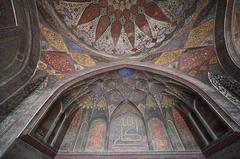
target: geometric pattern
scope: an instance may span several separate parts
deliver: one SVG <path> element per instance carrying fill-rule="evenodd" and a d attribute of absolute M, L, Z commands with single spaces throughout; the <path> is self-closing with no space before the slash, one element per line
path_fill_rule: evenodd
<path fill-rule="evenodd" d="M 96 65 L 96 62 L 92 58 L 90 55 L 89 56 L 85 50 L 86 49 L 80 48 L 80 47 L 57 32 L 49 28 L 42 24 L 41 29 L 41 47 L 42 51 L 40 60 L 38 65 L 38 69 L 43 71 L 46 70 L 49 75 L 53 75 L 59 78 L 62 78 L 66 76 L 76 72 L 83 69 L 85 67 L 91 67 Z"/>
<path fill-rule="evenodd" d="M 164 53 L 158 57 L 154 63 L 159 65 L 168 66 L 176 69 L 193 77 L 194 77 L 201 71 L 207 71 L 208 65 L 216 64 L 217 62 L 214 52 L 214 48 L 209 46 L 207 47 L 203 47 L 188 49 L 181 49 Z"/>
<path fill-rule="evenodd" d="M 154 63 L 160 65 L 165 66 L 176 69 L 193 77 L 195 77 L 201 73 L 199 72 L 204 72 L 204 79 L 207 72 L 211 65 L 216 65 L 218 62 L 212 44 L 213 39 L 212 39 L 214 24 L 213 18 L 208 18 L 188 32 L 184 33 L 180 33 L 177 37 L 172 39 L 167 45 L 163 47 L 164 52 L 160 54 L 160 56 L 154 60 Z M 186 37 L 187 34 L 187 39 Z"/>

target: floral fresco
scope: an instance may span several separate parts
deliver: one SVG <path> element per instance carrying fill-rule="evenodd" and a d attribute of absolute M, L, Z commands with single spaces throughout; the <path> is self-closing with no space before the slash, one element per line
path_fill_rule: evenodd
<path fill-rule="evenodd" d="M 165 66 L 172 68 L 182 72 L 190 76 L 195 77 L 203 73 L 205 74 L 205 80 L 207 80 L 207 72 L 211 66 L 218 65 L 218 63 L 215 52 L 213 44 L 213 33 L 214 21 L 211 15 L 209 19 L 204 20 L 198 25 L 188 32 L 180 34 L 177 37 L 161 48 L 166 51 L 161 53 L 159 57 L 155 58 L 154 64 Z"/>
<path fill-rule="evenodd" d="M 129 1 L 119 0 L 101 0 L 82 2 L 74 1 L 76 2 L 61 0 L 53 0 L 54 7 L 60 18 L 75 35 L 85 43 L 91 46 L 98 51 L 116 56 L 134 56 L 145 53 L 155 46 L 159 45 L 167 39 L 165 38 L 171 36 L 184 22 L 186 17 L 191 15 L 194 10 L 194 6 L 196 5 L 196 1 L 184 1 L 180 0 L 162 1 L 155 1 L 135 0 Z"/>
<path fill-rule="evenodd" d="M 55 75 L 61 78 L 66 77 L 87 67 L 93 67 L 103 62 L 112 62 L 107 58 L 113 56 L 117 58 L 111 60 L 114 61 L 129 59 L 133 56 L 138 58 L 136 60 L 146 61 L 182 72 L 192 77 L 198 78 L 203 81 L 207 81 L 207 71 L 216 69 L 219 67 L 215 53 L 213 42 L 214 14 L 214 5 L 209 5 L 212 3 L 207 0 L 191 1 L 172 0 L 170 1 L 147 1 L 143 0 L 125 1 L 106 0 L 88 1 L 75 1 L 53 0 L 52 6 L 62 22 L 67 26 L 69 32 L 58 32 L 59 28 L 51 28 L 43 21 L 41 26 L 42 40 L 41 42 L 43 55 L 47 53 L 53 53 L 52 56 L 65 58 L 65 65 L 56 67 L 58 60 L 51 62 L 42 57 L 39 66 L 39 70 L 45 70 L 51 75 Z M 211 6 L 208 11 L 204 11 L 205 7 Z M 58 51 L 60 56 L 55 56 Z M 81 41 L 72 40 L 77 38 Z M 204 13 L 205 17 L 200 16 Z M 59 67 L 66 67 L 64 69 Z M 186 14 L 189 9 L 190 11 Z"/>

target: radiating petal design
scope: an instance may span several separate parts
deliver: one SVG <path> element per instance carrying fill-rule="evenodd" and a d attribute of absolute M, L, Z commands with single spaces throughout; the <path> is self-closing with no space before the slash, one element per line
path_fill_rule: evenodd
<path fill-rule="evenodd" d="M 100 6 L 95 4 L 90 4 L 84 11 L 79 21 L 80 26 L 82 24 L 83 24 L 87 23 L 91 21 L 100 15 Z"/>
<path fill-rule="evenodd" d="M 144 7 L 145 7 L 145 13 L 149 16 L 159 21 L 169 22 L 170 21 L 166 16 L 161 9 L 162 8 L 160 8 L 153 2 L 149 2 L 151 3 L 147 3 Z"/>
<path fill-rule="evenodd" d="M 99 21 L 98 24 L 96 31 L 96 34 L 95 41 L 97 41 L 107 29 L 110 25 L 110 20 L 108 16 L 102 16 Z"/>
<path fill-rule="evenodd" d="M 146 18 L 143 14 L 139 14 L 138 16 L 137 14 L 136 21 L 135 20 L 136 24 L 142 32 L 143 32 L 151 38 L 152 38 L 152 34 L 150 29 L 149 24 Z"/>
<path fill-rule="evenodd" d="M 176 1 L 174 0 L 170 1 L 164 0 L 160 1 L 152 0 L 73 0 L 69 1 L 65 0 L 59 3 L 55 2 L 54 6 L 61 19 L 74 34 L 86 44 L 91 46 L 98 51 L 115 56 L 123 56 L 127 55 L 136 56 L 141 56 L 149 50 L 166 43 L 168 39 L 173 37 L 173 32 L 179 31 L 183 26 L 180 24 L 189 25 L 184 23 L 187 17 L 191 16 L 195 10 L 195 6 L 197 3 L 190 0 L 182 1 Z M 179 42 L 182 46 L 185 42 Z M 194 20 L 193 17 L 189 18 Z M 207 45 L 207 43 L 202 45 Z"/>
<path fill-rule="evenodd" d="M 126 8 L 123 12 L 123 16 L 127 19 L 129 19 L 131 12 L 127 9 Z"/>
<path fill-rule="evenodd" d="M 135 46 L 134 42 L 135 44 L 135 28 L 134 23 L 129 20 L 125 23 L 124 27 L 125 31 L 127 34 L 127 36 L 133 48 Z"/>
<path fill-rule="evenodd" d="M 111 32 L 113 40 L 114 45 L 116 46 L 117 43 L 119 39 L 121 32 L 122 26 L 120 22 L 119 21 L 115 21 L 112 25 Z"/>
<path fill-rule="evenodd" d="M 117 20 L 120 19 L 123 13 L 119 10 L 115 10 L 114 13 L 115 16 Z"/>

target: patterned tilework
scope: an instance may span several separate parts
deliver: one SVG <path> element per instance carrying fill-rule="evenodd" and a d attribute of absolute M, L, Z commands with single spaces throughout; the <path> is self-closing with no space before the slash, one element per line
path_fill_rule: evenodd
<path fill-rule="evenodd" d="M 166 44 L 166 45 L 161 48 L 161 51 L 164 52 L 169 52 L 173 50 L 178 50 L 184 48 L 185 43 L 188 38 L 189 32 L 190 31 L 187 31 L 185 32 L 175 36 L 174 38 L 170 40 L 170 42 Z"/>
<path fill-rule="evenodd" d="M 190 16 L 194 10 L 195 5 L 194 1 L 179 1 L 175 0 L 171 1 L 141 1 L 143 0 L 125 1 L 121 0 L 119 1 L 105 0 L 82 2 L 61 1 L 55 0 L 53 5 L 61 19 L 74 34 L 81 40 L 93 48 L 106 54 L 109 54 L 119 56 L 123 55 L 134 56 L 141 54 L 145 54 L 145 52 L 165 41 L 166 37 L 172 36 L 173 33 L 182 26 L 187 16 Z M 190 10 L 192 12 L 185 13 Z"/>

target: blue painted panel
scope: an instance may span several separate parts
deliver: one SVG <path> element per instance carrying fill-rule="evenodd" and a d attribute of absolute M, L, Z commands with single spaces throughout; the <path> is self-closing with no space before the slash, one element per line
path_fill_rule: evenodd
<path fill-rule="evenodd" d="M 65 43 L 68 47 L 70 49 L 73 51 L 79 52 L 83 52 L 85 50 L 81 48 L 78 46 L 78 45 L 71 41 L 65 38 L 64 41 Z"/>
<path fill-rule="evenodd" d="M 119 70 L 118 69 L 118 74 L 122 77 L 128 77 L 132 76 L 135 72 L 135 70 L 130 68 L 124 68 Z"/>

